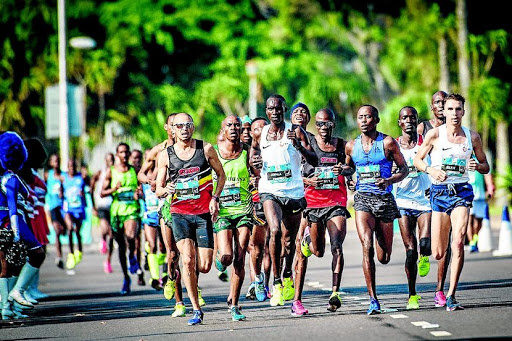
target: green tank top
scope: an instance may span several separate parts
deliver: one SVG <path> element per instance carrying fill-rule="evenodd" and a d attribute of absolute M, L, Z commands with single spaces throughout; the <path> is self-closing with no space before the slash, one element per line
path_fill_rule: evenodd
<path fill-rule="evenodd" d="M 222 158 L 217 145 L 213 148 L 215 148 L 225 173 L 226 177 L 226 182 L 220 196 L 219 216 L 226 216 L 250 214 L 252 210 L 252 197 L 249 188 L 250 178 L 249 171 L 247 167 L 247 159 L 248 155 L 246 150 L 244 149 L 236 159 L 227 160 Z M 217 185 L 217 177 L 214 172 L 213 180 L 214 192 L 215 192 Z"/>
<path fill-rule="evenodd" d="M 138 185 L 137 175 L 134 168 L 131 166 L 127 172 L 119 172 L 113 165 L 111 168 L 111 186 L 115 186 L 119 182 L 121 183 L 121 187 L 112 194 L 113 200 L 111 207 L 111 215 L 116 216 L 120 216 L 139 215 L 139 205 L 138 201 L 134 199 L 134 194 L 137 189 Z"/>

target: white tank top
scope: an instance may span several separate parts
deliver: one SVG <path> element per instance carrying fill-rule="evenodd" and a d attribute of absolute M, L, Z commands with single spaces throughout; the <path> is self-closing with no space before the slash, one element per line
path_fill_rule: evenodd
<path fill-rule="evenodd" d="M 410 172 L 407 177 L 401 181 L 395 184 L 396 196 L 396 203 L 399 208 L 405 208 L 419 210 L 421 211 L 430 210 L 430 203 L 426 196 L 426 192 L 430 187 L 431 183 L 429 177 L 426 173 L 418 171 L 416 167 L 414 167 L 413 162 L 414 158 L 417 153 L 419 148 L 423 141 L 423 137 L 418 134 L 418 141 L 415 147 L 411 149 L 405 149 L 400 146 L 400 150 L 403 155 Z M 430 167 L 430 157 L 426 157 L 425 161 Z"/>
<path fill-rule="evenodd" d="M 469 181 L 469 177 L 467 168 L 467 164 L 473 152 L 473 148 L 472 144 L 470 131 L 466 127 L 462 127 L 464 133 L 466 137 L 466 142 L 459 144 L 448 142 L 446 124 L 439 126 L 439 135 L 438 148 L 435 152 L 431 152 L 432 168 L 441 169 L 445 171 L 447 175 L 447 179 L 442 182 L 437 181 L 431 177 L 432 184 L 446 184 L 465 183 Z"/>
<path fill-rule="evenodd" d="M 96 208 L 110 208 L 112 201 L 112 196 L 107 196 L 102 198 L 100 195 L 105 179 L 106 175 L 106 171 L 104 168 L 100 173 L 99 179 L 95 185 L 95 189 L 94 193 L 95 203 Z"/>
<path fill-rule="evenodd" d="M 291 141 L 286 135 L 288 130 L 292 127 L 290 123 L 285 123 L 285 128 L 284 135 L 280 140 L 274 141 L 268 141 L 267 138 L 270 125 L 263 126 L 260 142 L 261 155 L 263 163 L 258 189 L 260 193 L 268 193 L 277 196 L 295 199 L 303 198 L 305 194 L 303 180 L 301 174 L 301 154 L 293 145 Z"/>

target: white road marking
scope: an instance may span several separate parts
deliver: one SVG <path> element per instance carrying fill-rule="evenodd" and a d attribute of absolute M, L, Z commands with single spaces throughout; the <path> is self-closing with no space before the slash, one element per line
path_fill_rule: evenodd
<path fill-rule="evenodd" d="M 408 316 L 403 314 L 394 314 L 390 315 L 392 318 L 397 319 L 401 319 L 408 318 Z"/>
<path fill-rule="evenodd" d="M 431 331 L 433 332 L 429 332 L 434 336 L 440 337 L 444 336 L 448 336 L 452 335 L 452 334 L 446 331 Z"/>
<path fill-rule="evenodd" d="M 426 321 L 417 321 L 415 322 L 411 322 L 411 324 L 415 325 L 413 326 L 421 327 L 425 325 L 430 325 L 430 323 Z"/>
<path fill-rule="evenodd" d="M 421 327 L 424 329 L 428 329 L 439 328 L 439 324 L 428 324 L 430 325 L 425 325 Z"/>
<path fill-rule="evenodd" d="M 317 281 L 312 282 L 314 281 L 310 281 L 310 282 L 305 283 L 309 286 L 317 285 L 321 283 Z"/>

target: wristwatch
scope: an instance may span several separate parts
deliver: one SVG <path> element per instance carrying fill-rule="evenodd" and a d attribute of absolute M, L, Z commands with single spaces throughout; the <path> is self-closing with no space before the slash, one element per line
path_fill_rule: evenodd
<path fill-rule="evenodd" d="M 215 195 L 212 195 L 212 199 L 214 199 L 218 204 L 220 200 L 221 199 L 217 196 Z"/>

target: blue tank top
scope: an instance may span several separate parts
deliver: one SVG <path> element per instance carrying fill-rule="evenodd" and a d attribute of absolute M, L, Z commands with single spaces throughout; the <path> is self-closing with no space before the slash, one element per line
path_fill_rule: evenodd
<path fill-rule="evenodd" d="M 47 187 L 46 202 L 50 210 L 51 210 L 57 207 L 62 207 L 63 203 L 63 199 L 59 197 L 60 189 L 62 185 L 60 179 L 55 179 L 55 173 L 53 169 L 48 171 Z"/>
<path fill-rule="evenodd" d="M 85 183 L 83 178 L 81 174 L 77 172 L 73 177 L 66 173 L 63 173 L 64 183 L 63 181 L 64 197 L 63 210 L 66 212 L 84 212 L 86 204 L 85 201 Z"/>
<path fill-rule="evenodd" d="M 379 132 L 376 139 L 368 153 L 363 150 L 361 139 L 361 135 L 356 138 L 352 154 L 352 159 L 356 167 L 357 180 L 356 185 L 356 190 L 362 192 L 380 194 L 390 193 L 393 187 L 392 185 L 388 186 L 385 190 L 381 190 L 375 183 L 378 178 L 389 178 L 391 175 L 391 171 L 393 162 L 387 159 L 384 152 L 384 141 L 385 135 Z"/>

